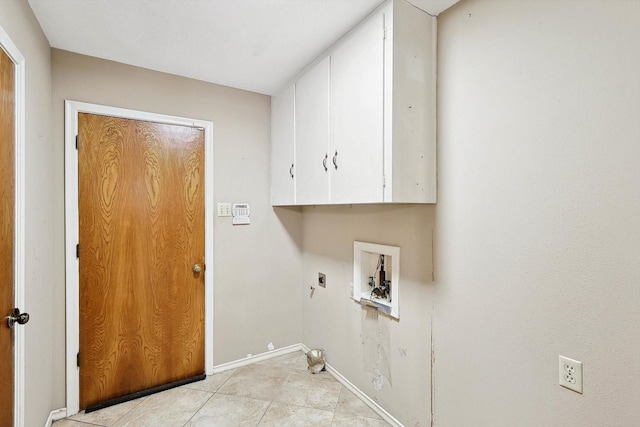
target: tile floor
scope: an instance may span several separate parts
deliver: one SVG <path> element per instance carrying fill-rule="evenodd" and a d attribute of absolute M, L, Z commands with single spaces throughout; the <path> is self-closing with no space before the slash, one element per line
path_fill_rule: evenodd
<path fill-rule="evenodd" d="M 346 427 L 381 427 L 390 425 L 326 372 L 314 375 L 307 371 L 306 356 L 301 352 L 297 352 L 210 376 L 204 380 L 87 414 L 81 413 L 54 423 L 52 427 L 142 427 L 146 426 L 187 427 L 283 426 Z"/>

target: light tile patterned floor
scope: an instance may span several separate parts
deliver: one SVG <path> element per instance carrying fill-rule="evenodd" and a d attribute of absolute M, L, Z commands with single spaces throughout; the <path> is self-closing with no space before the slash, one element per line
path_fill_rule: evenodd
<path fill-rule="evenodd" d="M 54 423 L 52 427 L 164 427 L 243 427 L 268 426 L 385 427 L 390 425 L 326 372 L 315 375 L 308 372 L 306 358 L 302 352 L 296 352 L 208 377 L 204 380 L 87 414 L 81 413 Z"/>

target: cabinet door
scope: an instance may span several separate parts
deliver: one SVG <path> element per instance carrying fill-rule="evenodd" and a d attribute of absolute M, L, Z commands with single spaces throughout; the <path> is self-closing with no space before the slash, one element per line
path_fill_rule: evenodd
<path fill-rule="evenodd" d="M 330 162 L 329 153 L 329 61 L 328 56 L 296 82 L 296 124 L 295 128 L 296 140 L 296 204 L 325 204 L 329 202 L 329 186 L 328 175 Z"/>
<path fill-rule="evenodd" d="M 371 203 L 383 201 L 383 113 L 384 29 L 384 14 L 380 13 L 375 15 L 352 33 L 334 52 L 331 59 L 332 151 L 329 155 L 333 169 L 331 180 L 331 199 L 333 203 Z"/>
<path fill-rule="evenodd" d="M 294 163 L 295 153 L 294 139 L 295 119 L 295 85 L 291 85 L 272 97 L 271 105 L 271 205 L 295 205 L 295 167 Z"/>

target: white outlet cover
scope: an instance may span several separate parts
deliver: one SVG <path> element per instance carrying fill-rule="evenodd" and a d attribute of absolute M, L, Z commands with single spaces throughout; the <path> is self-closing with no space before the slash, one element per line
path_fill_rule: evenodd
<path fill-rule="evenodd" d="M 559 384 L 564 387 L 575 391 L 581 394 L 583 393 L 583 375 L 582 362 L 560 355 L 559 356 Z"/>

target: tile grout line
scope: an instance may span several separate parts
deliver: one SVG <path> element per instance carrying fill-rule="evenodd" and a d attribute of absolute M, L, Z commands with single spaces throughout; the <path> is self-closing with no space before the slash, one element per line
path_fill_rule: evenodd
<path fill-rule="evenodd" d="M 142 398 L 141 397 L 140 401 L 136 404 L 128 411 L 108 426 L 104 426 L 106 427 L 110 427 L 116 424 L 121 420 L 127 416 L 125 415 L 127 415 L 136 408 L 147 399 L 148 396 L 146 396 Z"/>
<path fill-rule="evenodd" d="M 261 419 L 257 421 L 256 427 L 258 427 L 264 418 L 266 414 L 271 406 L 273 402 L 274 401 L 271 401 L 260 418 Z"/>
<path fill-rule="evenodd" d="M 208 400 L 207 398 L 199 408 L 195 410 L 191 416 L 185 423 L 182 427 L 186 427 L 197 413 L 215 396 L 216 392 L 207 392 L 212 394 L 209 396 Z M 195 390 L 198 391 L 204 391 L 202 390 Z"/>
<path fill-rule="evenodd" d="M 235 369 L 216 389 L 215 391 L 209 391 L 198 389 L 192 389 L 188 387 L 186 387 L 187 389 L 199 391 L 203 391 L 211 393 L 211 395 L 192 415 L 187 421 L 184 425 L 183 427 L 187 426 L 187 425 L 200 410 L 217 394 L 218 394 L 219 389 L 237 372 L 237 369 Z M 221 393 L 221 395 L 225 395 L 223 394 Z M 205 380 L 203 381 L 206 381 L 206 377 Z"/>
<path fill-rule="evenodd" d="M 342 391 L 344 387 L 340 383 L 340 389 L 338 393 L 338 399 L 336 403 L 335 409 L 334 409 L 331 421 L 331 427 L 333 427 L 333 426 L 338 408 L 340 403 L 340 396 Z"/>

